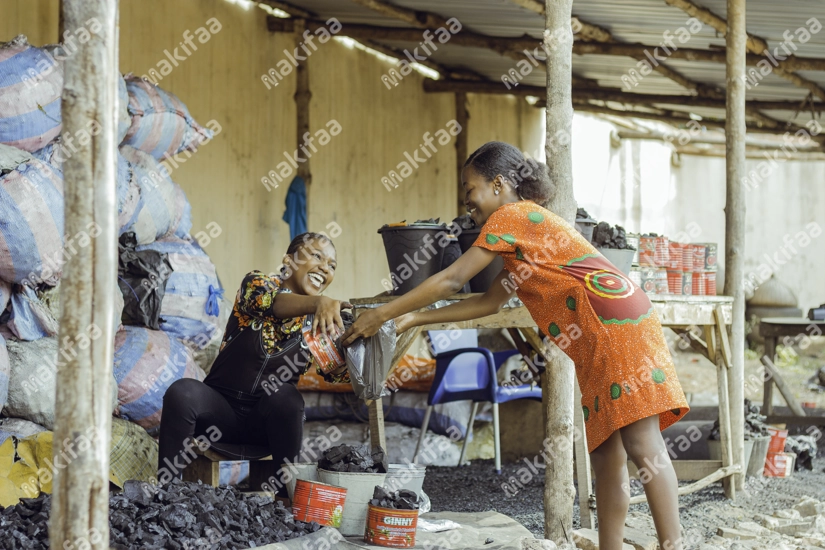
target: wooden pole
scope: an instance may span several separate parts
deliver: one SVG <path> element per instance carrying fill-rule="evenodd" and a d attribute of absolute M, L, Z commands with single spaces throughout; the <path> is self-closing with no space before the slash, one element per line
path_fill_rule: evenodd
<path fill-rule="evenodd" d="M 727 57 L 726 72 L 726 137 L 726 199 L 725 214 L 726 218 L 725 279 L 724 293 L 734 296 L 731 345 L 732 367 L 730 374 L 730 414 L 732 450 L 732 463 L 741 465 L 742 471 L 735 476 L 736 488 L 744 489 L 746 465 L 744 461 L 744 367 L 745 317 L 744 275 L 745 220 L 746 208 L 742 177 L 746 175 L 745 150 L 746 124 L 745 99 L 746 91 L 745 60 L 747 36 L 745 0 L 727 0 L 728 32 L 726 38 Z"/>
<path fill-rule="evenodd" d="M 296 148 L 300 148 L 304 144 L 304 135 L 310 132 L 310 101 L 312 96 L 309 83 L 308 59 L 296 64 L 296 87 L 294 98 L 296 105 L 296 116 L 297 120 L 296 129 Z M 312 179 L 310 167 L 310 160 L 307 156 L 306 162 L 300 163 L 297 169 L 297 175 L 303 178 L 307 188 L 307 198 L 309 199 L 309 190 Z M 305 21 L 297 18 L 294 25 L 296 47 L 303 39 L 302 35 L 305 29 Z M 307 200 L 307 216 L 309 211 L 309 200 Z"/>
<path fill-rule="evenodd" d="M 463 92 L 457 92 L 455 95 L 455 102 L 456 120 L 460 126 L 461 131 L 456 137 L 456 141 L 455 145 L 456 151 L 457 177 L 457 215 L 459 216 L 465 213 L 465 207 L 464 203 L 465 195 L 464 189 L 462 183 L 462 171 L 464 163 L 468 157 L 468 125 L 469 115 L 467 107 L 467 95 Z"/>
<path fill-rule="evenodd" d="M 117 74 L 118 69 L 117 0 L 63 0 L 63 14 L 66 30 L 74 34 L 84 27 L 92 39 L 77 45 L 76 53 L 66 58 L 62 104 L 63 134 L 74 135 L 87 131 L 91 122 L 96 120 L 101 132 L 86 143 L 79 141 L 75 151 L 64 163 L 65 235 L 76 235 L 94 226 L 97 234 L 86 247 L 75 247 L 65 263 L 60 288 L 60 342 L 78 342 L 64 356 L 66 363 L 57 373 L 54 461 L 67 465 L 54 471 L 53 495 L 49 526 L 51 549 L 64 549 L 64 543 L 78 544 L 79 539 L 87 542 L 86 548 L 105 549 L 109 547 L 108 507 L 109 487 L 109 447 L 111 418 L 110 383 L 113 365 L 114 294 L 116 287 L 117 253 L 116 195 L 115 191 Z"/>
<path fill-rule="evenodd" d="M 572 103 L 572 53 L 573 35 L 570 25 L 572 0 L 546 0 L 546 13 L 545 34 L 547 56 L 546 63 L 546 153 L 550 176 L 555 188 L 548 208 L 572 224 L 575 220 L 576 204 L 573 193 L 571 148 L 573 108 Z M 549 458 L 545 472 L 544 507 L 545 516 L 544 529 L 545 537 L 557 543 L 571 542 L 572 520 L 575 491 L 573 483 L 574 387 L 575 372 L 573 362 L 556 348 L 550 356 L 542 381 L 543 406 L 545 417 L 545 445 L 550 444 L 555 455 Z M 562 34 L 557 29 L 566 29 Z"/>

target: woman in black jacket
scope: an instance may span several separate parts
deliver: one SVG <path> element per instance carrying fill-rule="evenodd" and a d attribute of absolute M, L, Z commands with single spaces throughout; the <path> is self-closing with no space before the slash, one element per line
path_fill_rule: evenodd
<path fill-rule="evenodd" d="M 158 480 L 163 483 L 182 476 L 182 471 L 194 457 L 193 447 L 204 440 L 269 446 L 274 460 L 294 462 L 301 448 L 304 417 L 304 402 L 296 386 L 298 380 L 314 363 L 303 342 L 301 330 L 306 315 L 314 314 L 312 329 L 330 333 L 336 326 L 344 328 L 341 311 L 351 304 L 320 295 L 333 280 L 337 265 L 334 245 L 325 235 L 305 232 L 292 240 L 284 258 L 284 266 L 279 274 L 268 275 L 255 270 L 245 277 L 237 294 L 231 316 L 227 324 L 219 354 L 205 380 L 181 379 L 172 384 L 164 395 L 159 440 Z M 316 366 L 318 373 L 331 382 L 349 382 L 346 366 L 327 374 Z M 279 487 L 279 496 L 286 496 L 283 487 Z"/>

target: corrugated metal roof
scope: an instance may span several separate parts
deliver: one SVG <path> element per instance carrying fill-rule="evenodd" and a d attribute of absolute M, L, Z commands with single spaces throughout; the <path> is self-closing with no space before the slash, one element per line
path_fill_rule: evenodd
<path fill-rule="evenodd" d="M 584 21 L 608 29 L 616 41 L 645 44 L 654 47 L 662 43 L 664 31 L 675 34 L 680 27 L 689 28 L 687 13 L 658 0 L 576 0 L 572 12 Z M 541 36 L 544 29 L 544 17 L 509 0 L 389 0 L 395 6 L 457 18 L 465 29 L 487 35 L 500 37 Z M 748 0 L 747 5 L 748 32 L 766 40 L 771 48 L 779 46 L 786 31 L 793 33 L 813 17 L 825 24 L 825 3 L 821 0 L 786 0 L 779 4 L 771 0 Z M 516 60 L 485 49 L 463 47 L 448 43 L 439 46 L 430 59 L 445 66 L 470 68 L 495 82 L 501 82 L 501 76 L 516 66 Z M 595 80 L 601 86 L 627 91 L 621 77 L 636 66 L 637 60 L 626 57 L 598 55 L 573 55 L 573 71 L 575 75 Z M 404 22 L 385 16 L 347 0 L 291 0 L 294 4 L 315 12 L 324 18 L 334 16 L 342 22 L 381 26 L 410 27 Z M 748 99 L 802 101 L 809 92 L 771 73 L 748 91 Z M 669 59 L 665 64 L 692 80 L 720 88 L 725 86 L 725 64 Z M 686 89 L 657 72 L 642 78 L 631 92 L 642 94 L 689 94 Z M 725 40 L 712 27 L 704 25 L 681 46 L 700 49 L 724 48 Z M 797 56 L 825 58 L 825 30 L 821 30 L 806 43 L 795 42 Z M 726 0 L 694 0 L 698 4 L 725 18 Z M 540 66 L 521 81 L 525 84 L 544 86 L 544 67 Z M 825 72 L 807 71 L 799 74 L 825 88 Z M 711 113 L 715 116 L 725 116 L 722 110 L 671 106 L 675 110 Z M 402 49 L 416 47 L 415 43 L 386 41 L 387 45 Z M 792 117 L 793 111 L 771 111 L 773 115 L 784 121 Z M 797 117 L 797 124 L 811 118 L 808 114 Z"/>

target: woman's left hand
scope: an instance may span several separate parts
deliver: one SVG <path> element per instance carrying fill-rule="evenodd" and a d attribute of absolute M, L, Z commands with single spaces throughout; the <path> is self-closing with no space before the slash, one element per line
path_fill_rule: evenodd
<path fill-rule="evenodd" d="M 359 316 L 342 337 L 342 342 L 343 346 L 350 346 L 356 340 L 362 337 L 366 338 L 374 335 L 378 332 L 384 321 L 379 313 L 374 309 L 366 311 Z"/>

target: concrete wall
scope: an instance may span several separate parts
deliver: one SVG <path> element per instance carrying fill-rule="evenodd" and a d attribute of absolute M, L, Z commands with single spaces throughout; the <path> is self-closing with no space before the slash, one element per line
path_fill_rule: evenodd
<path fill-rule="evenodd" d="M 595 218 L 622 225 L 629 231 L 655 232 L 673 237 L 680 235 L 693 242 L 719 242 L 721 269 L 724 270 L 725 204 L 725 159 L 684 155 L 673 163 L 671 149 L 660 141 L 622 140 L 620 147 L 612 147 L 610 141 L 611 124 L 585 115 L 576 115 L 574 121 L 573 149 L 576 198 Z M 825 161 L 786 161 L 771 165 L 759 159 L 748 159 L 748 172 L 768 169 L 762 182 L 746 191 L 746 237 L 745 260 L 747 271 L 758 284 L 773 274 L 797 293 L 800 306 L 806 310 L 825 301 L 825 189 Z M 719 278 L 721 289 L 722 271 Z"/>
<path fill-rule="evenodd" d="M 192 205 L 193 234 L 215 221 L 223 231 L 206 249 L 231 295 L 243 274 L 252 269 L 276 271 L 289 241 L 288 225 L 281 220 L 289 179 L 270 191 L 260 181 L 295 149 L 294 72 L 269 91 L 259 78 L 295 48 L 291 36 L 268 33 L 263 11 L 220 0 L 120 0 L 120 70 L 145 75 L 182 41 L 185 30 L 193 32 L 215 16 L 223 28 L 158 83 L 161 87 L 178 95 L 201 124 L 213 119 L 223 128 L 218 136 L 173 171 L 172 178 L 183 187 Z M 327 294 L 341 298 L 371 296 L 382 291 L 381 281 L 389 276 L 382 241 L 376 231 L 383 223 L 434 217 L 450 221 L 456 214 L 456 163 L 454 141 L 442 146 L 395 189 L 387 191 L 380 180 L 422 144 L 424 133 L 434 134 L 456 116 L 452 94 L 424 94 L 419 73 L 408 75 L 394 89 L 386 89 L 380 78 L 391 66 L 389 62 L 335 40 L 319 45 L 307 61 L 311 86 L 310 129 L 313 133 L 335 119 L 343 130 L 311 156 L 313 184 L 309 194 L 309 227 L 315 231 L 340 228 L 341 234 L 335 241 L 339 257 L 339 274 Z M 511 97 L 481 97 L 470 95 L 469 151 L 491 139 L 504 139 L 532 153 L 541 147 L 543 113 Z M 36 46 L 57 41 L 58 0 L 0 0 L 0 42 L 22 33 Z"/>

